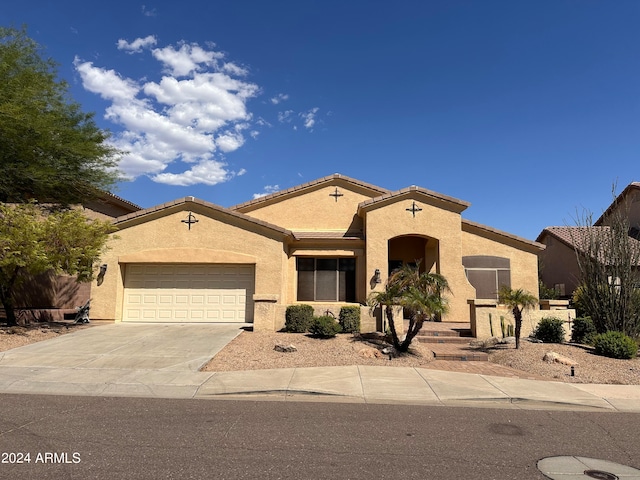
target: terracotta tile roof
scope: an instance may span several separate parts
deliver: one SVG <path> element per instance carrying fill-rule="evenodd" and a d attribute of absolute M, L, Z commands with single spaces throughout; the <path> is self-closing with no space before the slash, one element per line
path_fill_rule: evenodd
<path fill-rule="evenodd" d="M 608 235 L 610 231 L 609 226 L 578 226 L 574 227 L 546 227 L 538 237 L 538 241 L 542 240 L 545 234 L 551 235 L 553 237 L 564 243 L 568 246 L 577 249 L 580 253 L 585 253 L 585 246 L 589 239 L 589 235 L 592 233 Z M 628 236 L 632 246 L 640 250 L 640 241 L 630 236 Z"/>
<path fill-rule="evenodd" d="M 612 212 L 617 205 L 633 191 L 640 190 L 640 182 L 631 182 L 616 198 L 601 216 L 594 223 L 594 225 L 598 226 L 602 224 L 607 216 Z"/>
<path fill-rule="evenodd" d="M 232 211 L 228 209 L 200 199 L 191 196 L 186 197 L 145 209 L 134 212 L 114 219 L 114 225 L 119 225 L 130 221 L 139 218 L 177 206 L 190 203 L 201 205 L 218 213 L 246 221 L 275 231 L 287 236 L 293 237 L 292 232 L 279 226 L 255 218 L 241 213 Z"/>
<path fill-rule="evenodd" d="M 101 196 L 103 197 L 105 201 L 116 201 L 116 203 L 121 203 L 133 210 L 137 211 L 143 209 L 140 206 L 123 198 L 112 193 L 107 191 L 103 191 Z"/>
<path fill-rule="evenodd" d="M 545 233 L 550 235 L 561 241 L 567 245 L 573 248 L 575 243 L 580 243 L 586 239 L 589 229 L 586 227 L 567 227 L 569 226 L 561 227 L 554 226 L 550 227 L 546 227 L 538 237 L 538 241 L 542 240 Z M 591 227 L 597 229 L 608 230 L 608 227 Z"/>
<path fill-rule="evenodd" d="M 288 189 L 282 190 L 230 207 L 231 210 L 239 210 L 266 202 L 270 200 L 288 195 L 295 192 L 309 188 L 338 179 L 342 180 L 362 188 L 374 191 L 374 192 L 383 193 L 389 192 L 389 190 L 346 176 L 337 173 L 330 176 L 323 177 Z"/>

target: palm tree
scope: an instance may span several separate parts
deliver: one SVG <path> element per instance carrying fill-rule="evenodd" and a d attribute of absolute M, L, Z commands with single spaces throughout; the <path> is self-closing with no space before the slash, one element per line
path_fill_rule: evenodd
<path fill-rule="evenodd" d="M 520 343 L 520 338 L 522 323 L 522 312 L 526 309 L 535 307 L 538 303 L 538 299 L 529 292 L 522 289 L 511 289 L 510 287 L 503 285 L 498 292 L 499 302 L 508 306 L 512 311 L 515 321 L 515 331 L 516 349 L 519 349 Z"/>
<path fill-rule="evenodd" d="M 373 309 L 379 306 L 384 309 L 389 322 L 393 344 L 398 352 L 407 352 L 411 342 L 421 329 L 425 320 L 433 320 L 448 310 L 448 302 L 442 295 L 450 290 L 447 280 L 442 275 L 435 273 L 420 273 L 418 261 L 415 266 L 406 264 L 393 272 L 389 277 L 383 291 L 374 292 L 370 295 L 368 304 Z M 402 306 L 410 315 L 408 331 L 405 337 L 401 342 L 397 334 L 393 313 L 393 306 Z"/>

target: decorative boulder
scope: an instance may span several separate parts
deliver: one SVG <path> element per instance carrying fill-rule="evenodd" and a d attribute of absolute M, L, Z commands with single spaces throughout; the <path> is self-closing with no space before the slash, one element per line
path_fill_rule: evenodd
<path fill-rule="evenodd" d="M 274 348 L 274 350 L 279 352 L 286 353 L 296 352 L 297 348 L 293 345 L 288 345 L 276 344 Z"/>
<path fill-rule="evenodd" d="M 365 347 L 358 351 L 359 355 L 365 358 L 383 358 L 384 356 L 380 351 L 374 348 L 369 347 Z"/>
<path fill-rule="evenodd" d="M 564 357 L 554 352 L 548 352 L 543 356 L 543 361 L 550 363 L 558 363 L 563 365 L 572 366 L 577 366 L 578 363 L 566 357 Z"/>

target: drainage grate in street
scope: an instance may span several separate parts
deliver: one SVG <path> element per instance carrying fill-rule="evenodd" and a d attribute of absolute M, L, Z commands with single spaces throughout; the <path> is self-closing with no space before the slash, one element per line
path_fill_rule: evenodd
<path fill-rule="evenodd" d="M 585 457 L 573 456 L 558 456 L 544 458 L 538 461 L 537 466 L 540 471 L 548 478 L 553 480 L 574 479 L 582 478 L 586 479 L 609 480 L 640 480 L 640 470 L 633 467 L 604 460 Z"/>
<path fill-rule="evenodd" d="M 596 479 L 601 480 L 619 480 L 618 476 L 612 473 L 599 470 L 593 470 L 585 470 L 584 473 L 587 477 Z"/>

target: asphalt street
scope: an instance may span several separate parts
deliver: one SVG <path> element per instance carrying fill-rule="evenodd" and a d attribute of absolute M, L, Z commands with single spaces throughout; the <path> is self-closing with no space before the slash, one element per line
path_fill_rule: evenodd
<path fill-rule="evenodd" d="M 15 479 L 316 479 L 536 479 L 545 478 L 536 466 L 540 459 L 560 455 L 572 455 L 597 458 L 640 468 L 640 417 L 639 413 L 517 410 L 436 406 L 325 403 L 316 401 L 290 402 L 94 397 L 2 394 L 0 414 L 0 477 Z"/>

